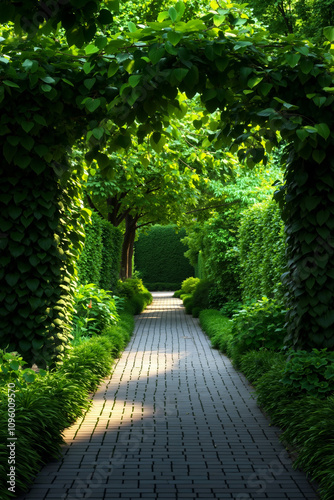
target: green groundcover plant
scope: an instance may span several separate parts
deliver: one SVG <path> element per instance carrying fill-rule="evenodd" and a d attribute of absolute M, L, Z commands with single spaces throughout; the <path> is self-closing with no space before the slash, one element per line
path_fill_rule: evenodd
<path fill-rule="evenodd" d="M 47 463 L 50 458 L 59 458 L 63 442 L 62 431 L 88 410 L 91 404 L 89 394 L 97 388 L 102 378 L 109 374 L 114 360 L 124 348 L 132 333 L 134 326 L 134 317 L 125 308 L 119 313 L 119 322 L 106 325 L 98 335 L 94 334 L 85 342 L 71 347 L 67 356 L 57 366 L 51 373 L 43 370 L 37 371 L 25 367 L 25 363 L 19 353 L 0 352 L 0 496 L 2 500 L 13 498 L 21 491 L 26 490 L 43 464 Z M 15 435 L 17 439 L 15 448 L 15 493 L 8 491 L 8 449 L 6 445 L 8 434 L 8 405 L 10 396 L 15 402 Z M 8 393 L 9 384 L 13 392 Z"/>

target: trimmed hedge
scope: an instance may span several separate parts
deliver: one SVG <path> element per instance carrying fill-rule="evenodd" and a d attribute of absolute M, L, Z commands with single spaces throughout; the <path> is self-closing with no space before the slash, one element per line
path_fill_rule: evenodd
<path fill-rule="evenodd" d="M 270 298 L 282 298 L 284 294 L 281 281 L 281 276 L 286 269 L 285 242 L 284 226 L 281 216 L 279 207 L 277 203 L 271 200 L 256 204 L 247 209 L 243 214 L 239 231 L 240 256 L 241 266 L 241 284 L 243 300 L 252 299 L 259 299 L 263 296 Z"/>
<path fill-rule="evenodd" d="M 135 269 L 139 272 L 143 282 L 147 285 L 154 283 L 165 283 L 166 289 L 170 288 L 171 283 L 175 284 L 174 289 L 181 288 L 181 282 L 190 276 L 194 276 L 194 269 L 184 255 L 187 248 L 180 240 L 184 237 L 186 233 L 183 229 L 176 233 L 176 226 L 173 225 L 165 226 L 156 225 L 151 228 L 148 233 L 141 233 L 135 245 L 135 251 L 134 255 Z"/>
<path fill-rule="evenodd" d="M 85 284 L 92 283 L 105 290 L 115 290 L 119 277 L 123 236 L 121 231 L 118 227 L 114 227 L 111 223 L 102 218 L 94 211 L 91 216 L 91 223 L 85 224 L 84 228 L 85 232 L 85 242 L 84 247 L 77 264 L 80 284 Z"/>

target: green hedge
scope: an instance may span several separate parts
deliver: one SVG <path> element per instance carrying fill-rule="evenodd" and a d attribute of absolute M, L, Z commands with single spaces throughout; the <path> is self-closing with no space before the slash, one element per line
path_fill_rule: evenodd
<path fill-rule="evenodd" d="M 239 238 L 241 269 L 241 282 L 243 299 L 246 300 L 250 298 L 259 299 L 263 296 L 274 298 L 282 297 L 284 293 L 281 282 L 281 276 L 286 269 L 284 224 L 281 218 L 279 206 L 276 202 L 270 200 L 254 205 L 246 210 L 243 214 L 239 231 Z"/>
<path fill-rule="evenodd" d="M 23 387 L 19 388 L 16 381 L 15 413 L 16 459 L 16 495 L 12 495 L 8 490 L 7 475 L 9 470 L 7 441 L 8 433 L 8 408 L 7 383 L 0 382 L 0 498 L 4 500 L 15 497 L 19 492 L 27 489 L 40 468 L 52 458 L 59 458 L 63 442 L 62 435 L 63 429 L 70 425 L 90 407 L 89 393 L 97 388 L 102 379 L 110 373 L 114 357 L 118 356 L 128 341 L 134 329 L 134 321 L 132 315 L 125 311 L 120 314 L 120 320 L 117 325 L 107 327 L 101 334 L 73 348 L 56 371 L 37 377 L 34 382 L 24 385 L 22 378 Z M 0 377 L 4 378 L 3 371 Z"/>
<path fill-rule="evenodd" d="M 77 265 L 78 269 L 79 280 L 81 284 L 85 284 L 92 283 L 105 290 L 113 290 L 116 288 L 120 270 L 121 252 L 123 237 L 121 230 L 102 218 L 94 211 L 91 216 L 91 223 L 85 224 L 85 244 Z"/>
<path fill-rule="evenodd" d="M 182 280 L 194 275 L 194 269 L 184 255 L 187 248 L 180 240 L 186 235 L 185 230 L 181 230 L 176 234 L 176 227 L 172 225 L 166 226 L 155 225 L 151 228 L 148 233 L 141 233 L 135 245 L 135 268 L 139 273 L 145 284 L 156 283 L 165 283 L 167 290 L 172 282 L 176 289 L 180 288 Z"/>

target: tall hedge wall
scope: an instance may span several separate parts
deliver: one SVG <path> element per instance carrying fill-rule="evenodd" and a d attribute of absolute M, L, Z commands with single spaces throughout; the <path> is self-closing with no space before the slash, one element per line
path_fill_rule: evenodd
<path fill-rule="evenodd" d="M 241 268 L 241 283 L 243 299 L 260 298 L 264 295 L 268 297 L 283 297 L 284 291 L 281 281 L 281 276 L 286 270 L 285 242 L 284 225 L 282 221 L 278 204 L 271 200 L 256 204 L 247 209 L 243 214 L 239 231 L 239 237 Z"/>
<path fill-rule="evenodd" d="M 184 255 L 187 248 L 180 240 L 185 237 L 185 230 L 181 230 L 176 234 L 176 227 L 172 225 L 166 226 L 155 225 L 146 233 L 140 234 L 138 240 L 135 244 L 135 269 L 139 271 L 145 285 L 150 289 L 154 284 L 159 283 L 161 289 L 164 283 L 168 289 L 173 284 L 180 286 L 183 280 L 190 276 L 194 276 L 194 269 Z"/>
<path fill-rule="evenodd" d="M 102 218 L 94 211 L 91 216 L 91 223 L 85 224 L 85 242 L 84 247 L 78 262 L 78 270 L 79 280 L 81 284 L 93 283 L 106 290 L 113 290 L 116 286 L 119 278 L 121 254 L 121 250 L 123 238 L 121 230 Z"/>

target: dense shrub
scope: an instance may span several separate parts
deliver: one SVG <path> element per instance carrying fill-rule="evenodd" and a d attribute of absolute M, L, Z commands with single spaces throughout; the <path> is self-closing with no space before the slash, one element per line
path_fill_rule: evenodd
<path fill-rule="evenodd" d="M 281 279 L 282 274 L 286 269 L 285 244 L 284 225 L 280 214 L 280 210 L 276 202 L 269 200 L 254 205 L 247 209 L 243 214 L 239 230 L 240 264 L 241 262 L 241 283 L 243 300 L 252 299 L 260 299 L 263 295 L 271 298 L 282 298 L 284 293 L 282 286 Z"/>
<path fill-rule="evenodd" d="M 17 438 L 16 455 L 16 490 L 26 490 L 42 465 L 52 458 L 59 458 L 63 441 L 62 430 L 84 414 L 90 405 L 89 392 L 95 390 L 102 378 L 109 374 L 113 361 L 113 356 L 118 355 L 129 339 L 134 327 L 133 316 L 123 312 L 117 325 L 108 326 L 101 335 L 93 337 L 87 342 L 72 349 L 55 371 L 33 376 L 29 383 L 25 380 L 22 359 L 19 355 L 12 354 L 4 359 L 2 352 L 2 364 L 5 369 L 0 372 L 0 498 L 6 500 L 12 497 L 7 488 L 8 472 L 8 450 L 6 446 L 8 434 L 8 401 L 7 397 L 8 380 L 15 380 L 16 388 L 15 398 L 16 402 L 15 433 Z M 22 382 L 20 388 L 18 382 Z"/>
<path fill-rule="evenodd" d="M 240 361 L 240 368 L 250 382 L 254 383 L 266 373 L 268 373 L 272 369 L 277 367 L 281 369 L 285 367 L 286 359 L 286 355 L 265 349 L 258 351 L 250 351 L 245 353 L 242 357 Z"/>
<path fill-rule="evenodd" d="M 193 293 L 195 290 L 197 286 L 201 279 L 193 277 L 189 277 L 182 282 L 181 289 L 184 293 L 189 294 Z"/>
<path fill-rule="evenodd" d="M 171 291 L 178 290 L 180 286 L 180 282 L 175 283 L 161 282 L 152 283 L 150 282 L 144 282 L 144 286 L 150 291 Z"/>
<path fill-rule="evenodd" d="M 91 223 L 85 224 L 85 244 L 77 265 L 78 269 L 79 280 L 81 284 L 88 284 L 92 283 L 101 288 L 107 290 L 114 290 L 117 284 L 119 277 L 123 236 L 121 230 L 110 223 L 95 212 L 91 214 Z"/>
<path fill-rule="evenodd" d="M 135 244 L 135 269 L 139 271 L 145 284 L 152 283 L 177 283 L 179 288 L 182 281 L 188 277 L 194 274 L 194 268 L 190 265 L 188 260 L 184 257 L 184 253 L 188 248 L 180 241 L 184 236 L 186 231 L 182 230 L 176 233 L 176 226 L 161 226 L 157 225 L 151 228 L 149 232 L 140 234 L 138 240 Z"/>
<path fill-rule="evenodd" d="M 79 259 L 77 267 L 78 267 L 79 282 L 83 284 L 92 283 L 99 286 L 101 274 L 100 276 L 102 261 L 102 251 L 103 247 L 102 238 L 102 219 L 96 212 L 92 212 L 91 217 L 91 223 L 86 224 L 84 228 L 85 232 L 85 240 L 84 247 Z"/>
<path fill-rule="evenodd" d="M 257 350 L 264 348 L 275 351 L 283 348 L 286 334 L 285 326 L 285 319 L 286 311 L 282 309 L 281 305 L 274 300 L 270 300 L 264 297 L 251 305 L 245 307 L 233 316 L 232 321 L 232 329 L 233 339 L 231 342 L 231 353 L 233 361 L 236 367 L 239 367 L 241 356 L 251 350 Z"/>
<path fill-rule="evenodd" d="M 116 292 L 120 297 L 126 297 L 126 310 L 131 313 L 136 315 L 141 313 L 153 300 L 152 294 L 147 290 L 143 284 L 142 280 L 139 278 L 131 278 L 124 281 L 119 280 L 117 285 Z"/>
<path fill-rule="evenodd" d="M 78 329 L 82 333 L 92 334 L 93 333 L 100 333 L 106 327 L 117 322 L 118 317 L 115 299 L 111 295 L 111 294 L 93 284 L 79 285 L 75 294 L 75 299 L 73 321 L 73 326 L 74 332 Z"/>
<path fill-rule="evenodd" d="M 119 278 L 121 261 L 121 252 L 123 239 L 123 235 L 121 229 L 112 225 L 111 223 L 103 219 L 101 222 L 102 226 L 102 259 L 100 273 L 99 287 L 105 290 L 113 290 L 117 287 L 117 282 Z"/>
<path fill-rule="evenodd" d="M 315 396 L 321 399 L 334 393 L 334 352 L 329 352 L 325 349 L 319 350 L 313 348 L 312 352 L 301 350 L 289 352 L 289 357 L 284 369 L 282 380 L 283 384 L 287 385 L 306 394 Z"/>
<path fill-rule="evenodd" d="M 222 315 L 218 310 L 202 310 L 199 315 L 200 323 L 201 326 L 210 339 L 213 347 L 218 349 L 225 353 L 227 352 L 228 345 L 232 337 L 231 332 L 232 325 L 230 320 Z"/>

